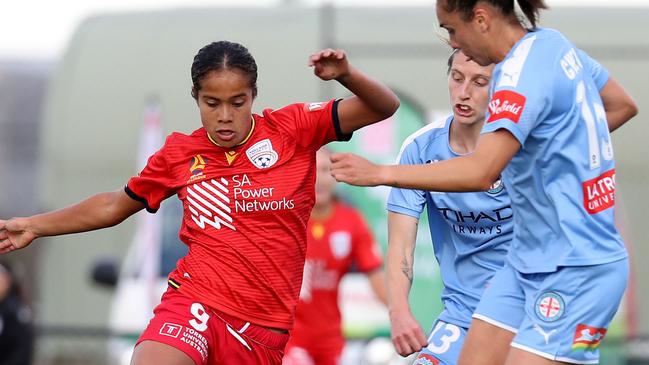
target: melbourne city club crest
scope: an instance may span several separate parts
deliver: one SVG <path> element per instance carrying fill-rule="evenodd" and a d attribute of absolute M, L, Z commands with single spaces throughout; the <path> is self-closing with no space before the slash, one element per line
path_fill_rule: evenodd
<path fill-rule="evenodd" d="M 495 195 L 503 191 L 505 187 L 503 182 L 501 178 L 498 179 L 498 180 L 493 183 L 487 191 L 488 194 Z"/>
<path fill-rule="evenodd" d="M 249 159 L 257 168 L 262 169 L 268 168 L 274 165 L 278 160 L 278 155 L 273 149 L 271 141 L 269 139 L 265 139 L 256 143 L 247 150 L 246 149 L 246 154 Z"/>
<path fill-rule="evenodd" d="M 558 293 L 549 291 L 541 294 L 538 298 L 535 304 L 535 311 L 538 318 L 544 321 L 549 322 L 553 322 L 557 320 L 561 317 L 565 310 L 565 304 L 563 299 Z"/>

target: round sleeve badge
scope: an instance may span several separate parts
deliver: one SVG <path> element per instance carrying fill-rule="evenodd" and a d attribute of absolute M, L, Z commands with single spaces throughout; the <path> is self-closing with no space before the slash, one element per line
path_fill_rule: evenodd
<path fill-rule="evenodd" d="M 565 308 L 565 304 L 563 299 L 558 293 L 550 291 L 546 291 L 541 294 L 536 301 L 535 306 L 535 312 L 538 318 L 546 322 L 553 322 L 561 318 L 564 312 Z"/>

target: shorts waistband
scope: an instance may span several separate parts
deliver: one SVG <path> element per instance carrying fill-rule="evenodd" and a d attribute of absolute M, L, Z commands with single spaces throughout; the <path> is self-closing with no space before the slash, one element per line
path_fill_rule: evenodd
<path fill-rule="evenodd" d="M 280 350 L 284 348 L 289 338 L 289 334 L 276 332 L 266 327 L 258 325 L 252 323 L 230 315 L 220 311 L 210 308 L 210 311 L 219 318 L 226 324 L 228 331 L 236 337 L 238 335 L 245 336 L 255 341 L 264 346 L 274 349 Z"/>

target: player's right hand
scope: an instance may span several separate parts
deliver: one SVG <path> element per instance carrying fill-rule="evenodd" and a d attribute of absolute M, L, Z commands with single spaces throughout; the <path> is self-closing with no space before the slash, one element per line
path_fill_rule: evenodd
<path fill-rule="evenodd" d="M 37 236 L 32 232 L 28 230 L 27 219 L 25 218 L 13 218 L 9 220 L 0 220 L 0 254 L 5 254 L 14 250 L 23 248 L 30 244 Z"/>
<path fill-rule="evenodd" d="M 402 311 L 397 313 L 393 312 L 390 313 L 391 329 L 391 338 L 396 351 L 400 355 L 404 357 L 408 356 L 413 353 L 417 352 L 427 346 L 427 341 L 424 333 L 419 324 L 411 313 L 410 311 Z"/>

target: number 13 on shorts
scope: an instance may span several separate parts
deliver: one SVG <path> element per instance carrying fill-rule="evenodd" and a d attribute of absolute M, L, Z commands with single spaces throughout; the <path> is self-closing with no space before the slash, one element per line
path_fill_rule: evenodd
<path fill-rule="evenodd" d="M 428 338 L 428 346 L 422 350 L 413 365 L 456 365 L 461 348 L 467 333 L 467 329 L 439 320 L 435 324 Z"/>

